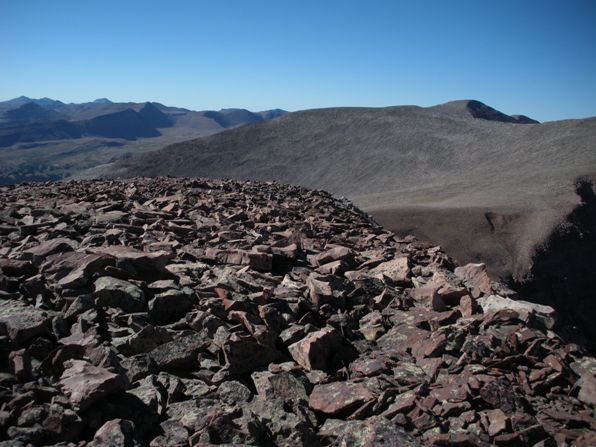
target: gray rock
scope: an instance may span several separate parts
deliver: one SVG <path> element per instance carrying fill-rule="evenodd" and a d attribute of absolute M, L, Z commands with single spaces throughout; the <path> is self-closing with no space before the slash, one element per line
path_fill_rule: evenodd
<path fill-rule="evenodd" d="M 0 333 L 6 334 L 14 341 L 18 343 L 24 343 L 35 338 L 35 337 L 50 333 L 52 318 L 56 315 L 55 312 L 42 310 L 13 300 L 0 300 Z"/>
<path fill-rule="evenodd" d="M 144 293 L 139 287 L 127 281 L 107 276 L 104 276 L 97 279 L 94 284 L 95 288 L 94 294 L 97 306 L 116 307 L 121 309 L 126 312 L 139 312 L 145 309 L 146 305 Z"/>
<path fill-rule="evenodd" d="M 173 369 L 187 368 L 193 364 L 197 363 L 197 358 L 199 351 L 206 348 L 209 342 L 202 334 L 196 333 L 186 335 L 159 346 L 148 353 L 156 366 L 157 370 L 161 371 Z"/>
<path fill-rule="evenodd" d="M 186 287 L 181 290 L 171 289 L 158 294 L 149 302 L 148 306 L 150 318 L 157 324 L 165 324 L 173 322 L 183 317 L 192 309 L 194 302 L 194 292 L 190 289 Z"/>
<path fill-rule="evenodd" d="M 245 402 L 249 401 L 252 396 L 251 392 L 247 387 L 241 383 L 237 381 L 226 381 L 219 386 L 217 390 L 217 394 L 222 401 L 228 404 L 232 405 L 236 403 Z"/>
<path fill-rule="evenodd" d="M 127 420 L 115 419 L 107 422 L 98 429 L 94 436 L 93 440 L 89 443 L 89 447 L 111 447 L 115 446 L 128 447 L 140 447 L 142 444 L 136 439 L 135 426 L 133 422 Z"/>
<path fill-rule="evenodd" d="M 554 327 L 556 320 L 556 315 L 555 311 L 552 307 L 520 300 L 515 300 L 495 295 L 478 298 L 477 302 L 485 314 L 495 313 L 501 310 L 512 310 L 518 313 L 522 320 L 528 321 L 532 316 L 542 323 L 546 328 L 551 329 Z"/>

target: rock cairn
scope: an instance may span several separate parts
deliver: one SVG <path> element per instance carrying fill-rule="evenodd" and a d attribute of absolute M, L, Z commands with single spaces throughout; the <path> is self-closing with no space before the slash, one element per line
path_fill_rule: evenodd
<path fill-rule="evenodd" d="M 0 445 L 156 446 L 256 445 L 273 446 L 562 445 L 596 445 L 596 361 L 577 346 L 563 343 L 553 331 L 556 316 L 551 308 L 520 301 L 508 288 L 490 281 L 481 263 L 457 267 L 443 251 L 410 238 L 398 239 L 352 205 L 323 192 L 271 183 L 158 178 L 117 181 L 84 181 L 0 187 L 0 440 Z"/>

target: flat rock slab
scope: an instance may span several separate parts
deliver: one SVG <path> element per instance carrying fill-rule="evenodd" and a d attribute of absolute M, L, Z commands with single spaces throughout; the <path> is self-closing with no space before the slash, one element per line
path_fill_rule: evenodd
<path fill-rule="evenodd" d="M 28 306 L 20 302 L 11 300 L 0 300 L 0 332 L 7 334 L 13 340 L 18 343 L 24 343 L 39 335 L 50 333 L 52 317 L 56 314 L 52 311 L 47 311 L 36 308 L 32 306 Z"/>
<path fill-rule="evenodd" d="M 197 361 L 197 353 L 209 343 L 202 334 L 189 334 L 160 345 L 149 352 L 149 355 L 155 363 L 158 370 L 165 370 L 183 368 Z"/>
<path fill-rule="evenodd" d="M 345 414 L 345 413 L 355 409 L 364 403 L 375 399 L 375 395 L 371 391 L 361 384 L 349 382 L 334 382 L 315 386 L 309 398 L 309 406 L 314 410 L 329 415 Z"/>
<path fill-rule="evenodd" d="M 104 276 L 97 279 L 94 284 L 95 290 L 94 295 L 97 306 L 105 306 L 119 308 L 128 313 L 143 311 L 146 306 L 145 296 L 142 290 L 137 286 L 127 281 L 111 277 Z"/>
<path fill-rule="evenodd" d="M 55 283 L 62 288 L 80 288 L 88 285 L 93 275 L 103 270 L 104 267 L 115 264 L 115 258 L 104 254 L 95 254 L 76 251 L 49 256 L 41 267 L 41 272 L 49 278 L 51 282 Z"/>
<path fill-rule="evenodd" d="M 74 251 L 78 245 L 78 242 L 65 238 L 56 238 L 40 243 L 38 246 L 25 250 L 22 255 L 22 259 L 27 259 L 32 261 L 34 265 L 39 266 L 48 256 L 53 254 Z"/>
<path fill-rule="evenodd" d="M 364 421 L 341 421 L 329 419 L 321 429 L 331 438 L 335 438 L 336 445 L 348 447 L 374 447 L 378 446 L 393 447 L 417 447 L 421 445 L 415 438 L 401 429 L 394 423 L 383 417 L 372 417 Z"/>
<path fill-rule="evenodd" d="M 60 379 L 60 385 L 71 402 L 75 406 L 81 410 L 87 409 L 100 399 L 109 394 L 118 391 L 123 390 L 125 384 L 122 377 L 103 368 L 97 367 L 83 360 L 70 360 L 65 363 L 66 368 L 63 373 Z"/>
<path fill-rule="evenodd" d="M 527 321 L 532 317 L 538 319 L 545 327 L 550 329 L 554 327 L 555 323 L 555 311 L 552 307 L 535 303 L 531 303 L 523 300 L 515 300 L 497 295 L 490 295 L 478 299 L 477 302 L 486 314 L 491 313 L 495 313 L 502 310 L 511 310 L 517 312 L 522 320 Z"/>
<path fill-rule="evenodd" d="M 370 271 L 371 275 L 382 278 L 384 277 L 388 278 L 396 284 L 407 283 L 410 275 L 410 262 L 408 256 L 400 256 L 389 261 L 381 263 Z"/>

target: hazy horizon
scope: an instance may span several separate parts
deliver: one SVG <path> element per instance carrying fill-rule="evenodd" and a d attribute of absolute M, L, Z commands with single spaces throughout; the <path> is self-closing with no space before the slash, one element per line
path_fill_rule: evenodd
<path fill-rule="evenodd" d="M 48 97 L 66 102 L 87 102 L 104 96 L 115 102 L 155 102 L 196 110 L 208 110 L 237 107 L 252 110 L 279 108 L 291 111 L 325 107 L 356 106 L 379 107 L 399 105 L 430 106 L 458 99 L 477 99 L 507 114 L 524 114 L 542 121 L 596 116 L 596 3 L 588 1 L 507 1 L 489 4 L 470 1 L 441 2 L 427 1 L 417 3 L 380 1 L 372 3 L 330 1 L 323 4 L 311 1 L 289 4 L 264 0 L 249 4 L 237 1 L 220 4 L 177 0 L 163 7 L 138 1 L 89 3 L 66 0 L 58 3 L 38 1 L 6 1 L 0 7 L 0 37 L 10 45 L 4 45 L 0 97 L 7 100 L 23 95 L 33 98 Z"/>

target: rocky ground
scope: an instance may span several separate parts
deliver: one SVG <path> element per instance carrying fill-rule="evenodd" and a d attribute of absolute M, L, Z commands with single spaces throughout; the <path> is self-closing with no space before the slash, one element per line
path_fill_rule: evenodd
<path fill-rule="evenodd" d="M 509 289 L 490 281 L 481 263 L 457 267 L 442 250 L 407 238 L 400 241 L 347 202 L 334 199 L 327 193 L 271 183 L 156 178 L 11 186 L 0 187 L 0 440 L 0 446 L 43 445 L 135 446 L 262 445 L 266 446 L 481 445 L 596 445 L 596 361 L 577 346 L 558 339 L 553 309 L 521 301 Z"/>

